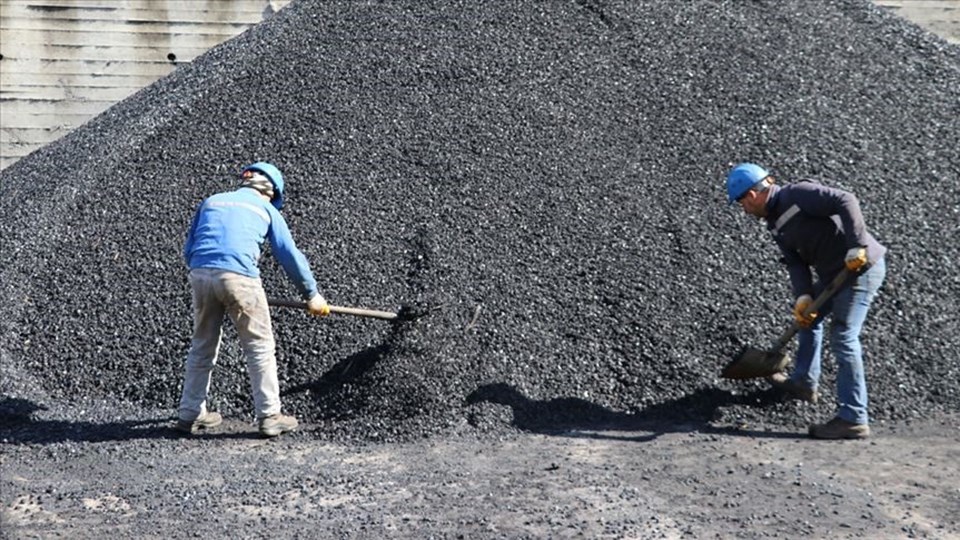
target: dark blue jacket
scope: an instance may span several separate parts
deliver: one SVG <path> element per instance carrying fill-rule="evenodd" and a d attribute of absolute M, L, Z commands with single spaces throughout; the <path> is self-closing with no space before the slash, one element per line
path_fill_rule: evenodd
<path fill-rule="evenodd" d="M 815 269 L 821 283 L 829 283 L 845 266 L 844 258 L 848 250 L 855 247 L 866 247 L 869 265 L 884 257 L 886 250 L 867 230 L 857 199 L 852 193 L 820 184 L 814 181 L 803 181 L 784 186 L 771 185 L 767 205 L 767 225 L 782 253 L 789 272 L 793 292 L 796 297 L 805 294 L 815 295 L 818 291 L 814 289 L 811 268 Z"/>
<path fill-rule="evenodd" d="M 316 282 L 305 257 L 295 244 L 284 218 L 272 204 L 261 197 L 257 191 L 251 188 L 241 188 L 235 191 L 216 194 L 203 201 L 197 210 L 187 235 L 183 255 L 189 268 L 212 268 L 225 270 L 256 278 L 260 276 L 258 265 L 264 240 L 269 240 L 274 255 L 305 300 L 318 293 Z"/>

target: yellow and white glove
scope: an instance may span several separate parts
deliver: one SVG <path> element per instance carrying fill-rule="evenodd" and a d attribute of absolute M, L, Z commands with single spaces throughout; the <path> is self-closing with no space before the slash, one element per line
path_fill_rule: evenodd
<path fill-rule="evenodd" d="M 806 310 L 813 304 L 813 299 L 809 294 L 804 294 L 797 298 L 794 307 L 793 314 L 798 325 L 802 328 L 809 328 L 815 320 L 818 314 L 814 312 L 805 315 Z"/>
<path fill-rule="evenodd" d="M 308 302 L 307 305 L 308 312 L 312 315 L 317 316 L 326 316 L 330 314 L 330 308 L 323 296 L 319 294 L 315 294 Z"/>
<path fill-rule="evenodd" d="M 850 271 L 855 272 L 861 269 L 867 262 L 867 258 L 866 249 L 863 247 L 856 247 L 848 250 L 845 257 L 845 266 Z"/>

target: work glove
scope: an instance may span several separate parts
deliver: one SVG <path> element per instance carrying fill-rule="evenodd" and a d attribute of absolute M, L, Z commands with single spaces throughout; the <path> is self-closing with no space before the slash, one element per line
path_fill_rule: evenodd
<path fill-rule="evenodd" d="M 856 247 L 848 250 L 845 257 L 845 266 L 850 271 L 855 272 L 861 269 L 867 262 L 867 258 L 866 249 L 863 247 Z"/>
<path fill-rule="evenodd" d="M 795 304 L 793 314 L 798 325 L 802 328 L 809 328 L 815 320 L 818 314 L 814 312 L 805 315 L 806 310 L 813 304 L 813 299 L 809 294 L 804 294 L 797 298 Z"/>
<path fill-rule="evenodd" d="M 316 294 L 308 301 L 307 306 L 308 311 L 311 315 L 318 316 L 326 316 L 330 314 L 330 308 L 323 296 L 319 294 Z"/>

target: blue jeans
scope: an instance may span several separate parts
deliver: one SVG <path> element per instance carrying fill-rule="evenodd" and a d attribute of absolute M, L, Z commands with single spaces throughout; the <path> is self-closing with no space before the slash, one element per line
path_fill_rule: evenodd
<path fill-rule="evenodd" d="M 869 424 L 867 391 L 860 334 L 871 303 L 882 284 L 886 273 L 885 261 L 881 259 L 850 283 L 839 290 L 832 299 L 822 306 L 818 318 L 811 327 L 798 332 L 798 347 L 795 368 L 790 379 L 805 387 L 816 389 L 820 380 L 823 330 L 823 321 L 826 316 L 832 314 L 832 323 L 830 329 L 830 347 L 838 365 L 837 384 L 838 417 L 859 424 Z"/>

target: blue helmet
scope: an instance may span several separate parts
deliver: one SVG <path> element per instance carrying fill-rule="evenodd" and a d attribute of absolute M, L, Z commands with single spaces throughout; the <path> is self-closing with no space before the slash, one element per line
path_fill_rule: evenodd
<path fill-rule="evenodd" d="M 248 171 L 257 171 L 266 176 L 272 182 L 274 189 L 274 195 L 271 202 L 278 210 L 282 208 L 284 199 L 283 195 L 284 187 L 283 175 L 278 168 L 271 164 L 266 162 L 256 162 L 245 167 L 241 172 L 241 174 Z"/>
<path fill-rule="evenodd" d="M 752 163 L 742 163 L 737 165 L 729 172 L 726 182 L 726 186 L 730 205 L 739 200 L 743 195 L 757 184 L 769 176 L 768 172 L 760 166 Z"/>

